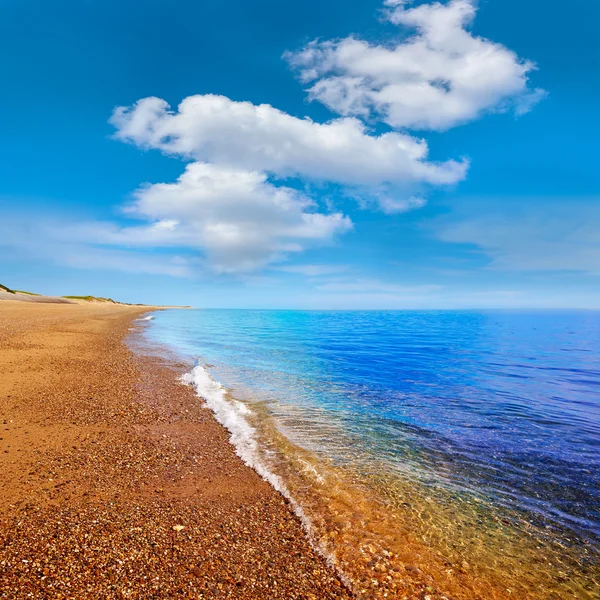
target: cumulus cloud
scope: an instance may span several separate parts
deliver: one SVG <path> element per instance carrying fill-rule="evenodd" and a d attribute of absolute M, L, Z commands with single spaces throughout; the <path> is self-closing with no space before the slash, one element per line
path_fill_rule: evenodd
<path fill-rule="evenodd" d="M 223 96 L 198 95 L 185 98 L 174 112 L 164 100 L 153 97 L 141 99 L 132 106 L 117 108 L 110 121 L 117 129 L 116 138 L 147 149 L 155 149 L 192 161 L 176 183 L 161 183 L 142 187 L 134 195 L 135 201 L 129 210 L 132 215 L 150 221 L 149 225 L 108 230 L 100 228 L 89 235 L 101 241 L 130 245 L 181 245 L 202 250 L 211 266 L 219 272 L 248 272 L 319 243 L 325 243 L 352 227 L 350 219 L 339 212 L 324 212 L 304 193 L 285 184 L 288 178 L 333 183 L 346 187 L 349 193 L 390 213 L 419 209 L 426 201 L 418 194 L 424 186 L 454 184 L 465 176 L 467 161 L 430 162 L 426 142 L 401 133 L 370 134 L 363 123 L 355 118 L 343 118 L 321 123 L 292 116 L 270 106 L 233 101 Z"/>
<path fill-rule="evenodd" d="M 300 51 L 286 55 L 291 64 L 298 69 L 302 81 L 311 84 L 309 91 L 310 97 L 321 102 L 338 114 L 380 118 L 394 128 L 444 130 L 477 118 L 487 112 L 501 112 L 513 109 L 519 114 L 527 111 L 546 94 L 543 90 L 529 88 L 528 74 L 536 67 L 532 62 L 520 59 L 515 53 L 502 45 L 472 34 L 468 29 L 476 14 L 475 0 L 452 0 L 445 4 L 435 2 L 407 8 L 408 1 L 388 0 L 386 18 L 405 32 L 413 31 L 414 35 L 390 45 L 372 44 L 352 36 L 335 41 L 313 41 Z"/>
<path fill-rule="evenodd" d="M 474 118 L 489 110 L 527 110 L 542 93 L 528 89 L 527 74 L 534 68 L 505 47 L 471 34 L 467 29 L 476 12 L 472 0 L 451 0 L 448 4 L 432 3 L 409 8 L 403 0 L 387 0 L 387 17 L 392 23 L 415 32 L 413 36 L 391 47 L 370 44 L 352 37 L 337 41 L 314 42 L 287 58 L 298 68 L 304 81 L 311 82 L 310 95 L 343 116 L 322 123 L 288 114 L 268 104 L 257 105 L 211 94 L 186 97 L 174 111 L 165 100 L 155 97 L 142 98 L 131 106 L 117 107 L 110 121 L 116 128 L 115 138 L 145 149 L 155 149 L 190 162 L 177 182 L 148 184 L 137 191 L 129 211 L 132 217 L 147 220 L 145 225 L 124 228 L 97 226 L 87 235 L 102 244 L 174 246 L 197 249 L 211 266 L 219 272 L 249 272 L 318 244 L 326 244 L 353 226 L 348 216 L 321 207 L 300 189 L 308 184 L 333 184 L 365 208 L 376 206 L 389 215 L 424 207 L 429 188 L 455 184 L 465 177 L 469 164 L 466 160 L 431 161 L 427 142 L 405 131 L 410 128 L 443 129 Z M 397 130 L 377 134 L 365 124 L 366 118 L 382 119 Z"/>
<path fill-rule="evenodd" d="M 136 215 L 156 221 L 151 230 L 145 229 L 147 235 L 158 243 L 191 246 L 203 249 L 212 267 L 220 272 L 253 271 L 288 253 L 299 252 L 311 245 L 329 240 L 335 235 L 351 228 L 351 221 L 341 213 L 324 214 L 316 211 L 316 204 L 303 194 L 289 187 L 272 185 L 265 174 L 257 171 L 245 171 L 217 165 L 196 162 L 188 165 L 182 176 L 174 183 L 155 184 L 138 190 L 135 195 L 135 203 L 129 210 Z"/>
<path fill-rule="evenodd" d="M 427 161 L 428 147 L 426 142 L 408 135 L 392 132 L 377 136 L 369 134 L 364 124 L 356 118 L 342 118 L 323 123 L 297 118 L 268 105 L 255 105 L 249 102 L 237 102 L 217 95 L 195 95 L 184 99 L 176 111 L 171 111 L 166 101 L 153 97 L 141 99 L 131 107 L 118 107 L 110 122 L 117 128 L 116 137 L 145 148 L 152 148 L 200 161 L 220 164 L 243 170 L 267 172 L 278 177 L 298 176 L 323 181 L 331 181 L 347 185 L 368 186 L 395 184 L 406 186 L 417 183 L 438 185 L 455 183 L 464 178 L 468 164 L 464 161 L 449 161 L 438 163 Z"/>
<path fill-rule="evenodd" d="M 72 239 L 85 240 L 89 243 L 130 247 L 182 248 L 196 250 L 203 258 L 202 263 L 217 272 L 228 273 L 254 271 L 290 254 L 300 252 L 310 247 L 331 241 L 335 236 L 352 228 L 352 221 L 340 212 L 320 213 L 314 201 L 299 191 L 288 187 L 272 185 L 264 173 L 253 171 L 244 171 L 195 161 L 189 165 L 175 183 L 159 183 L 142 187 L 135 192 L 133 201 L 126 209 L 126 213 L 133 218 L 144 220 L 147 224 L 122 227 L 109 223 L 81 223 L 61 228 Z"/>

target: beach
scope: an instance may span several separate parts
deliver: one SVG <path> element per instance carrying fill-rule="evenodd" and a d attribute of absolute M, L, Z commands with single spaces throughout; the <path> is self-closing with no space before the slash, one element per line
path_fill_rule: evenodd
<path fill-rule="evenodd" d="M 0 598 L 293 598 L 312 599 L 353 597 L 335 572 L 312 547 L 301 524 L 287 501 L 237 456 L 227 433 L 191 389 L 177 381 L 187 366 L 151 356 L 134 355 L 124 342 L 135 320 L 147 313 L 149 308 L 95 304 L 84 305 L 20 303 L 3 300 L 0 311 Z"/>

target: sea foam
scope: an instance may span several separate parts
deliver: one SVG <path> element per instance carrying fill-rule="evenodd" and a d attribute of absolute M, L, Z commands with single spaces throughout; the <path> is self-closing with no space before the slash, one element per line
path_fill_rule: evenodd
<path fill-rule="evenodd" d="M 205 368 L 199 365 L 189 373 L 183 375 L 181 379 L 185 383 L 194 387 L 198 395 L 203 398 L 206 404 L 212 411 L 220 424 L 224 426 L 231 434 L 230 441 L 234 446 L 239 457 L 277 490 L 292 502 L 289 492 L 279 476 L 269 470 L 261 460 L 256 429 L 248 422 L 247 417 L 252 414 L 251 410 L 244 404 L 228 397 L 227 389 L 220 383 L 212 378 Z M 303 512 L 301 518 L 305 518 Z"/>
<path fill-rule="evenodd" d="M 244 404 L 230 397 L 226 388 L 219 382 L 213 379 L 207 370 L 198 364 L 191 372 L 183 375 L 180 380 L 185 384 L 193 386 L 197 393 L 205 402 L 207 407 L 211 409 L 218 422 L 230 432 L 230 441 L 234 447 L 237 454 L 245 464 L 252 468 L 276 490 L 288 500 L 298 518 L 300 519 L 308 535 L 311 542 L 317 550 L 337 572 L 340 577 L 347 585 L 351 585 L 346 575 L 340 571 L 332 556 L 319 542 L 315 535 L 313 525 L 301 506 L 293 497 L 280 477 L 269 469 L 261 459 L 259 443 L 257 439 L 257 431 L 246 418 L 252 415 L 252 411 Z"/>

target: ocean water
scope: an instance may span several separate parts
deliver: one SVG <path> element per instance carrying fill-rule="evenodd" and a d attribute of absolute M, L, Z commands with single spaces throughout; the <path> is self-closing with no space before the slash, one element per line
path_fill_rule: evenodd
<path fill-rule="evenodd" d="M 196 365 L 186 377 L 232 434 L 232 440 L 241 456 L 291 499 L 317 544 L 348 577 L 360 597 L 501 598 L 600 598 L 599 570 L 600 538 L 600 312 L 521 311 L 355 311 L 171 310 L 157 313 L 144 325 L 145 336 L 176 351 Z"/>

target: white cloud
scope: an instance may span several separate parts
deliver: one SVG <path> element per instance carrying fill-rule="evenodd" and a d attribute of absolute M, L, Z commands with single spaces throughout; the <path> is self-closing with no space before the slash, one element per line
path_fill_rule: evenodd
<path fill-rule="evenodd" d="M 414 35 L 392 45 L 370 44 L 353 36 L 335 41 L 312 41 L 300 52 L 285 55 L 291 64 L 299 70 L 302 81 L 312 83 L 308 94 L 338 114 L 380 118 L 393 127 L 442 130 L 476 119 L 486 112 L 502 112 L 512 108 L 519 114 L 527 111 L 546 94 L 542 90 L 529 88 L 527 74 L 536 67 L 531 62 L 522 60 L 505 46 L 474 35 L 467 29 L 476 14 L 475 0 L 452 0 L 445 4 L 437 2 L 406 8 L 407 1 L 389 0 L 387 18 L 405 31 L 415 31 Z"/>
<path fill-rule="evenodd" d="M 427 201 L 421 196 L 413 196 L 406 198 L 398 198 L 388 194 L 382 193 L 384 194 L 378 194 L 378 202 L 383 212 L 390 214 L 405 212 L 421 208 L 426 205 Z"/>
<path fill-rule="evenodd" d="M 417 193 L 424 186 L 451 184 L 464 178 L 467 162 L 429 163 L 427 144 L 408 135 L 390 132 L 379 136 L 369 134 L 362 122 L 354 118 L 337 119 L 323 124 L 291 116 L 268 105 L 257 106 L 247 102 L 236 102 L 221 96 L 199 95 L 185 98 L 174 113 L 160 98 L 144 98 L 130 107 L 117 107 L 111 120 L 118 139 L 194 160 L 177 182 L 149 185 L 138 190 L 131 211 L 133 215 L 150 221 L 150 225 L 117 229 L 98 228 L 88 234 L 100 242 L 127 245 L 179 245 L 201 249 L 214 269 L 220 272 L 250 272 L 315 244 L 329 242 L 334 236 L 351 228 L 351 220 L 338 212 L 325 213 L 303 193 L 284 184 L 285 178 L 299 177 L 305 180 L 332 182 L 347 187 L 348 193 L 391 213 L 420 208 L 425 202 Z"/>
<path fill-rule="evenodd" d="M 145 148 L 153 148 L 199 161 L 225 165 L 235 169 L 267 172 L 278 177 L 294 176 L 355 186 L 380 186 L 386 184 L 409 186 L 422 183 L 436 185 L 456 183 L 464 177 L 468 166 L 465 161 L 429 162 L 427 142 L 408 135 L 394 132 L 377 136 L 369 134 L 364 124 L 356 118 L 342 118 L 323 123 L 297 118 L 268 105 L 257 105 L 247 102 L 236 102 L 222 96 L 210 95 L 198 95 L 185 98 L 174 113 L 164 100 L 153 97 L 141 99 L 130 107 L 118 107 L 110 121 L 117 129 L 116 137 Z"/>
<path fill-rule="evenodd" d="M 312 245 L 328 242 L 337 234 L 352 228 L 351 221 L 340 213 L 325 214 L 315 211 L 318 207 L 306 196 L 292 188 L 272 185 L 264 174 L 256 171 L 243 171 L 221 166 L 196 162 L 187 165 L 186 170 L 175 183 L 161 183 L 140 188 L 134 195 L 134 202 L 127 210 L 132 216 L 149 220 L 151 225 L 120 228 L 94 225 L 86 229 L 80 228 L 80 234 L 95 242 L 129 246 L 172 246 L 199 249 L 206 257 L 209 265 L 218 272 L 247 272 L 255 270 L 290 253 L 300 252 Z"/>
<path fill-rule="evenodd" d="M 453 0 L 445 5 L 436 3 L 407 8 L 403 0 L 386 0 L 388 20 L 417 33 L 394 46 L 372 45 L 352 37 L 337 41 L 310 43 L 304 50 L 289 57 L 306 81 L 313 81 L 310 94 L 344 116 L 322 123 L 294 116 L 266 104 L 256 105 L 210 94 L 186 97 L 174 111 L 164 100 L 154 97 L 142 98 L 131 106 L 116 108 L 111 119 L 117 139 L 192 161 L 177 182 L 148 185 L 135 192 L 130 214 L 146 221 L 146 225 L 119 228 L 96 225 L 88 231 L 89 239 L 126 246 L 180 246 L 197 250 L 218 272 L 251 272 L 312 246 L 325 243 L 352 227 L 350 218 L 334 210 L 326 211 L 288 182 L 295 177 L 302 183 L 335 184 L 364 208 L 376 206 L 388 214 L 418 209 L 426 204 L 426 193 L 431 187 L 456 184 L 466 176 L 467 160 L 430 161 L 427 142 L 401 130 L 376 134 L 360 119 L 375 116 L 400 129 L 413 127 L 442 129 L 480 116 L 485 111 L 506 109 L 511 104 L 519 112 L 531 107 L 540 93 L 528 90 L 527 74 L 533 67 L 505 47 L 472 35 L 466 29 L 476 12 L 472 0 Z"/>

